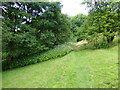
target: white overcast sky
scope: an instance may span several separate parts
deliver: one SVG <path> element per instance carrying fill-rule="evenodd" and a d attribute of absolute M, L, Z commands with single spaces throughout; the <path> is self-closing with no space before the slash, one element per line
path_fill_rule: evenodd
<path fill-rule="evenodd" d="M 70 16 L 74 16 L 78 14 L 82 13 L 87 15 L 88 13 L 88 11 L 85 5 L 81 4 L 81 2 L 85 1 L 83 0 L 60 0 L 62 5 L 63 5 L 62 12 L 62 13 L 67 14 Z"/>

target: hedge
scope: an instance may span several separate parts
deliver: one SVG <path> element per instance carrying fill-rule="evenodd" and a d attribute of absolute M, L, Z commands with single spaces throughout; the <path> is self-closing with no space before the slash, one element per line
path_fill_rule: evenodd
<path fill-rule="evenodd" d="M 15 60 L 11 61 L 5 60 L 2 61 L 2 70 L 5 70 L 15 68 L 21 67 L 33 64 L 40 62 L 46 61 L 52 59 L 63 56 L 67 54 L 72 51 L 72 49 L 69 43 L 67 44 L 60 45 L 56 47 L 55 48 L 43 53 L 33 55 L 28 57 Z"/>

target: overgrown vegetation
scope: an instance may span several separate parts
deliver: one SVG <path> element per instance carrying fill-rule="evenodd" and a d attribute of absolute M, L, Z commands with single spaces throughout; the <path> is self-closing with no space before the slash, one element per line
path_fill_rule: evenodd
<path fill-rule="evenodd" d="M 11 60 L 13 61 L 4 60 L 2 66 L 3 66 L 3 70 L 14 68 L 21 67 L 28 65 L 33 64 L 40 62 L 46 61 L 52 59 L 59 57 L 61 57 L 67 54 L 72 51 L 71 45 L 68 43 L 61 45 L 55 47 L 55 48 L 45 52 L 32 55 L 32 56 L 20 58 L 21 59 Z"/>
<path fill-rule="evenodd" d="M 7 60 L 7 62 L 15 62 L 19 64 L 18 61 L 23 62 L 25 58 L 38 53 L 42 53 L 54 48 L 54 46 L 62 44 L 72 39 L 72 33 L 70 29 L 70 23 L 68 22 L 69 20 L 65 14 L 64 16 L 61 12 L 61 4 L 58 2 L 39 2 L 41 3 L 33 2 L 3 2 L 2 5 L 3 16 L 4 18 L 2 24 L 3 45 L 3 60 Z M 38 61 L 34 60 L 36 61 L 32 61 L 32 63 Z M 24 66 L 24 64 L 20 65 L 18 66 Z M 2 65 L 5 67 L 6 68 L 7 66 Z"/>
<path fill-rule="evenodd" d="M 102 39 L 103 38 L 105 42 L 109 44 L 110 43 L 114 40 L 114 38 L 117 34 L 120 28 L 119 15 L 120 14 L 119 11 L 118 4 L 119 6 L 120 2 L 110 2 L 104 1 L 106 2 L 96 1 L 98 2 L 89 3 L 89 2 L 87 3 L 90 8 L 90 9 L 89 13 L 88 18 L 82 27 L 83 30 L 87 30 L 86 33 L 87 31 L 88 40 L 90 35 L 90 37 L 93 36 L 92 38 L 94 39 L 95 36 L 99 36 L 101 34 L 103 35 Z"/>
<path fill-rule="evenodd" d="M 71 30 L 74 35 L 75 40 L 78 41 L 85 39 L 85 37 L 81 35 L 82 33 L 81 34 L 81 29 L 79 29 L 85 21 L 87 18 L 87 16 L 83 14 L 79 14 L 73 17 L 70 17 L 71 26 Z"/>
<path fill-rule="evenodd" d="M 87 16 L 81 14 L 74 17 L 73 19 L 72 26 L 74 27 L 73 32 L 74 30 L 76 31 L 77 41 L 82 40 L 87 40 L 89 45 L 87 46 L 91 46 L 90 45 L 95 49 L 103 48 L 107 48 L 111 46 L 111 44 L 116 36 L 118 36 L 118 32 L 120 28 L 119 10 L 118 5 L 120 5 L 120 2 L 112 2 L 104 1 L 106 2 L 99 1 L 95 1 L 97 2 L 91 1 L 93 2 L 85 2 L 83 3 L 87 3 L 89 10 L 89 15 Z M 77 22 L 77 20 L 80 20 L 80 21 Z M 79 19 L 78 18 L 79 15 Z M 82 22 L 84 23 L 81 23 Z"/>
<path fill-rule="evenodd" d="M 92 3 L 88 2 L 83 2 L 88 5 L 89 10 L 89 14 L 87 15 L 79 14 L 73 17 L 70 17 L 61 13 L 61 11 L 62 5 L 58 2 L 2 2 L 2 9 L 3 13 L 2 14 L 4 18 L 3 17 L 2 28 L 2 36 L 3 34 L 2 43 L 2 47 L 3 51 L 2 54 L 3 58 L 2 62 L 3 66 L 3 70 L 9 69 L 12 68 L 24 66 L 39 62 L 45 61 L 53 58 L 62 56 L 66 54 L 75 48 L 76 50 L 85 49 L 94 49 L 107 48 L 111 46 L 115 37 L 118 37 L 118 32 L 120 28 L 120 21 L 118 17 L 119 15 L 119 8 L 120 2 L 101 2 L 100 0 L 95 2 L 92 1 Z M 71 46 L 72 44 L 67 45 L 64 43 L 72 42 L 70 43 L 82 41 L 81 40 L 85 41 L 85 39 L 88 43 L 84 45 L 76 47 L 77 46 Z M 65 47 L 62 46 L 65 45 Z M 57 49 L 54 48 L 57 47 Z"/>

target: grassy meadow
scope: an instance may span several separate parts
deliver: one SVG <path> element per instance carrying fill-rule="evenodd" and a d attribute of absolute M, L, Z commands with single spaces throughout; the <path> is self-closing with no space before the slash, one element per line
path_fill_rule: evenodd
<path fill-rule="evenodd" d="M 24 67 L 14 69 L 5 71 L 2 73 L 3 79 L 2 87 L 5 88 L 117 88 L 118 86 L 118 46 L 114 46 L 114 47 L 107 49 L 88 50 L 74 51 L 68 54 L 63 57 L 54 59 L 40 63 L 35 64 Z"/>

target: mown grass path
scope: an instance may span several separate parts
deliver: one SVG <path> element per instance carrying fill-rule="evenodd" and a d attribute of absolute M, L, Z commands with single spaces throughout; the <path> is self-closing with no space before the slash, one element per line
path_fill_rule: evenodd
<path fill-rule="evenodd" d="M 40 63 L 35 64 L 20 68 L 4 71 L 2 74 L 3 79 L 2 86 L 4 88 L 117 88 L 118 86 L 118 47 L 116 46 L 114 47 L 109 49 L 89 50 L 73 51 L 65 56 L 61 58 L 58 58 L 47 61 Z"/>

